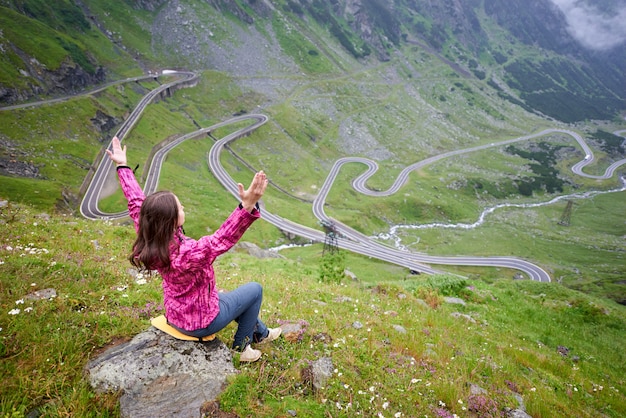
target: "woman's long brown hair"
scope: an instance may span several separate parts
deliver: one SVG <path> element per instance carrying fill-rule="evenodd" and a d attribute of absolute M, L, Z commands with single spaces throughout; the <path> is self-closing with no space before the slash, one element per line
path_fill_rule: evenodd
<path fill-rule="evenodd" d="M 133 245 L 133 251 L 129 258 L 130 262 L 139 269 L 150 271 L 158 269 L 168 269 L 170 265 L 170 259 L 169 246 L 173 238 L 178 222 L 178 207 L 174 194 L 167 191 L 160 191 L 146 197 L 140 209 L 139 222 L 137 237 Z"/>

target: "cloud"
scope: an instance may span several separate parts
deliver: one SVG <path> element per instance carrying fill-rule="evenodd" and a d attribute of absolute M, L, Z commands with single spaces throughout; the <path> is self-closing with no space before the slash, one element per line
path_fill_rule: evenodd
<path fill-rule="evenodd" d="M 626 42 L 626 2 L 618 2 L 615 7 L 616 11 L 610 15 L 605 14 L 593 5 L 581 0 L 550 0 L 564 13 L 568 26 L 567 31 L 580 43 L 587 48 L 595 50 L 608 50 L 622 43 Z"/>

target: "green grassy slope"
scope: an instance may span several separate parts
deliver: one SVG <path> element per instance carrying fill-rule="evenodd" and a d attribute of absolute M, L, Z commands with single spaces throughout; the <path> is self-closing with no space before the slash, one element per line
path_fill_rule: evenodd
<path fill-rule="evenodd" d="M 346 253 L 346 264 L 360 280 L 333 284 L 318 282 L 321 249 L 319 245 L 288 251 L 288 259 L 258 259 L 236 251 L 226 254 L 215 263 L 219 286 L 228 289 L 253 279 L 265 285 L 262 318 L 272 325 L 287 321 L 303 323 L 305 332 L 298 342 L 278 341 L 265 349 L 261 363 L 237 366 L 242 372 L 233 378 L 220 399 L 221 409 L 242 416 L 282 416 L 295 409 L 298 416 L 453 416 L 497 416 L 505 408 L 517 408 L 519 395 L 532 417 L 621 416 L 626 412 L 623 339 L 626 331 L 626 308 L 557 285 L 505 280 L 462 280 L 448 276 L 406 276 L 403 270 Z M 0 417 L 22 417 L 35 411 L 44 416 L 119 416 L 115 394 L 94 394 L 83 376 L 83 365 L 110 343 L 123 341 L 148 328 L 150 317 L 162 313 L 160 278 L 153 277 L 144 282 L 130 275 L 126 256 L 134 234 L 132 227 L 59 216 L 42 216 L 36 208 L 10 202 L 0 209 L 0 219 L 6 232 L 0 240 L 0 372 L 4 378 L 0 393 Z M 335 369 L 323 390 L 314 391 L 301 377 L 301 371 L 323 355 L 331 358 Z M 31 292 L 50 288 L 56 290 L 56 297 L 42 300 L 27 299 Z M 468 303 L 464 306 L 444 303 L 443 296 L 458 296 Z M 218 335 L 228 345 L 235 329 L 231 325 Z M 251 238 L 262 232 L 262 220 L 249 231 Z M 486 390 L 483 394 L 472 393 L 472 385 Z"/>

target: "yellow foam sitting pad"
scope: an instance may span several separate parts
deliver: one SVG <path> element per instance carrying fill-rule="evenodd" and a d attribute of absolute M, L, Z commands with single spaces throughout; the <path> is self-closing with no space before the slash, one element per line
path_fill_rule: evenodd
<path fill-rule="evenodd" d="M 167 320 L 163 314 L 159 316 L 151 319 L 151 324 L 156 328 L 170 335 L 175 338 L 180 340 L 193 341 L 200 341 L 204 342 L 211 341 L 217 336 L 213 334 L 203 337 L 197 337 L 191 336 L 184 334 L 175 328 L 168 324 Z"/>

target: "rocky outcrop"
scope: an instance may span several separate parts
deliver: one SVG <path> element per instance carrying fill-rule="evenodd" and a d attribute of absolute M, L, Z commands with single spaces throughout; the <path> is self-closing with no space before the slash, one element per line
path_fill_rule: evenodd
<path fill-rule="evenodd" d="M 400 24 L 394 15 L 391 9 L 381 3 L 377 2 L 358 0 L 347 0 L 345 6 L 341 13 L 350 24 L 351 28 L 366 42 L 376 51 L 377 58 L 382 61 L 389 61 L 390 57 L 389 48 L 400 43 Z"/>
<path fill-rule="evenodd" d="M 91 86 L 104 82 L 106 78 L 105 68 L 101 67 L 92 72 L 87 71 L 79 65 L 68 59 L 62 63 L 58 69 L 50 70 L 40 63 L 33 57 L 26 56 L 21 52 L 19 55 L 27 69 L 20 71 L 25 80 L 25 87 L 0 86 L 0 106 L 5 106 L 47 96 L 67 96 L 81 91 Z"/>
<path fill-rule="evenodd" d="M 0 153 L 0 173 L 1 175 L 31 178 L 40 178 L 39 168 L 32 162 L 28 161 L 29 157 L 25 152 L 21 151 L 11 142 L 0 137 L 0 149 L 3 149 Z"/>
<path fill-rule="evenodd" d="M 5 175 L 17 177 L 32 178 L 40 178 L 39 169 L 34 164 L 27 162 L 11 159 L 0 158 L 0 174 Z"/>
<path fill-rule="evenodd" d="M 230 351 L 219 339 L 204 343 L 177 340 L 151 326 L 148 330 L 136 336 L 129 342 L 110 348 L 86 365 L 85 372 L 92 387 L 99 393 L 110 392 L 121 392 L 120 407 L 122 417 L 132 418 L 149 417 L 182 417 L 186 418 L 201 417 L 204 405 L 215 400 L 222 391 L 228 377 L 236 373 Z"/>
<path fill-rule="evenodd" d="M 100 110 L 97 110 L 96 114 L 93 118 L 89 119 L 99 132 L 107 134 L 122 122 L 119 119 L 106 114 Z"/>

